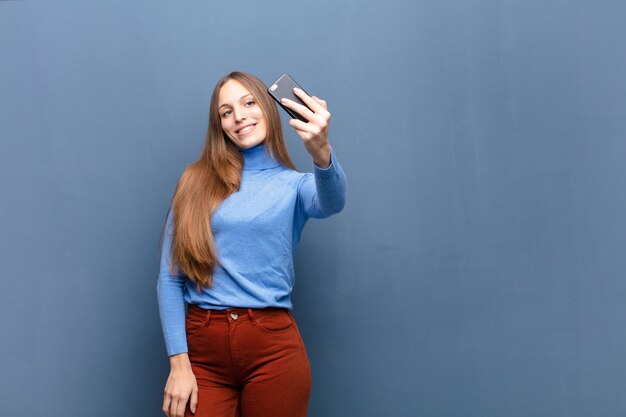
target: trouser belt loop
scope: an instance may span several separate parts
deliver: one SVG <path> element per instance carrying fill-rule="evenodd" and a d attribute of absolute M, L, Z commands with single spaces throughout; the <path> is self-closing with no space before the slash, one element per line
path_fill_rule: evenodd
<path fill-rule="evenodd" d="M 249 308 L 247 309 L 248 315 L 253 325 L 256 325 L 256 321 L 255 319 L 252 311 L 251 308 Z"/>
<path fill-rule="evenodd" d="M 203 325 L 204 327 L 208 327 L 210 322 L 211 310 L 212 309 L 207 309 L 206 315 L 205 318 Z"/>

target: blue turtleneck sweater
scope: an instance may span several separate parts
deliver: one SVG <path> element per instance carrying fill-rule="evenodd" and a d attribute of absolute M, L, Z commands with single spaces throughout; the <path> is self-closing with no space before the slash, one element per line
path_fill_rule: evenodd
<path fill-rule="evenodd" d="M 266 152 L 265 145 L 261 144 L 251 149 L 241 150 L 244 162 L 240 189 L 225 199 L 210 219 L 220 266 L 215 268 L 212 286 L 198 292 L 194 283 L 183 274 L 173 275 L 169 272 L 168 261 L 172 236 L 172 211 L 168 215 L 163 242 L 157 290 L 161 322 L 167 350 L 169 356 L 188 351 L 185 330 L 185 302 L 207 309 L 223 309 L 236 307 L 263 308 L 272 306 L 293 309 L 290 297 L 295 281 L 293 258 L 303 227 L 309 218 L 325 218 L 342 210 L 345 201 L 346 185 L 345 175 L 331 148 L 331 164 L 323 169 L 313 163 L 314 173 L 300 173 L 283 166 Z"/>

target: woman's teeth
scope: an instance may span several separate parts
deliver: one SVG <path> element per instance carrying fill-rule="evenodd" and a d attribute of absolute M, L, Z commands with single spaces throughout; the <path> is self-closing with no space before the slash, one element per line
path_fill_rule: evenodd
<path fill-rule="evenodd" d="M 249 132 L 253 129 L 254 129 L 255 125 L 250 125 L 238 131 L 238 134 L 245 134 Z"/>

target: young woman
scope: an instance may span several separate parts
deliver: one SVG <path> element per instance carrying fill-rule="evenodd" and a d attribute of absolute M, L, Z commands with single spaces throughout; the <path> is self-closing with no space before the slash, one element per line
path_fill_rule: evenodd
<path fill-rule="evenodd" d="M 306 350 L 293 315 L 290 297 L 295 280 L 293 258 L 303 227 L 309 218 L 324 218 L 343 210 L 347 180 L 328 140 L 329 114 L 325 101 L 295 89 L 306 106 L 287 100 L 284 104 L 306 118 L 308 123 L 295 119 L 289 120 L 313 160 L 313 173 L 301 173 L 296 170 L 287 151 L 277 108 L 260 80 L 250 74 L 234 72 L 218 81 L 211 98 L 208 133 L 200 158 L 185 169 L 178 182 L 166 220 L 157 290 L 161 321 L 171 368 L 164 395 L 163 412 L 169 417 L 195 416 L 226 417 L 298 417 L 306 415 L 311 387 L 311 372 Z"/>

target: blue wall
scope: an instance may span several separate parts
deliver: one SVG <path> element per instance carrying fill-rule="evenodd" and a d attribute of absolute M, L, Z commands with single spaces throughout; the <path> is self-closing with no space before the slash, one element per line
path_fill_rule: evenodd
<path fill-rule="evenodd" d="M 626 55 L 624 51 L 626 5 L 622 1 L 478 0 L 362 2 L 60 1 L 0 1 L 0 402 L 3 416 L 159 416 L 168 365 L 155 302 L 160 230 L 178 175 L 198 156 L 205 135 L 211 89 L 221 75 L 236 69 L 252 72 L 268 83 L 281 72 L 290 72 L 309 92 L 327 99 L 332 114 L 331 141 L 349 179 L 348 201 L 344 212 L 327 220 L 309 222 L 298 251 L 295 310 L 311 359 L 314 382 L 309 416 L 589 417 L 626 415 L 626 255 Z M 289 147 L 300 170 L 311 170 L 311 161 L 297 136 L 289 129 Z"/>

